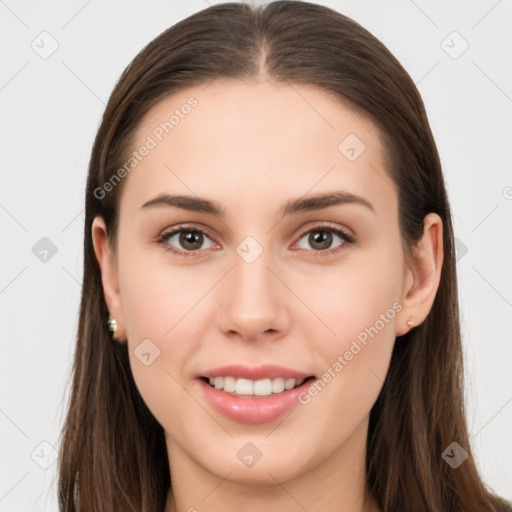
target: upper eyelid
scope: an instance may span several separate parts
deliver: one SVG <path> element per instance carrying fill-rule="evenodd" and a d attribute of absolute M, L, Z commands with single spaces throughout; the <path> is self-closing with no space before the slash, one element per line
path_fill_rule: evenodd
<path fill-rule="evenodd" d="M 208 229 L 202 226 L 185 224 L 183 225 L 179 225 L 175 227 L 170 227 L 162 231 L 160 237 L 166 237 L 181 231 L 197 231 L 207 235 L 211 238 L 210 234 Z"/>
<path fill-rule="evenodd" d="M 316 230 L 320 231 L 323 229 L 329 230 L 330 229 L 342 232 L 351 238 L 355 238 L 355 235 L 352 234 L 352 231 L 345 227 L 334 225 L 333 223 L 325 221 L 319 221 L 313 225 L 309 225 L 301 231 L 299 236 L 302 236 L 308 232 Z"/>

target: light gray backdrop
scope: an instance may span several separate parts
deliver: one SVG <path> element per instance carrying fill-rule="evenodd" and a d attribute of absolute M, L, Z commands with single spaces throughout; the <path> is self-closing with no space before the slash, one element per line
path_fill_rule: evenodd
<path fill-rule="evenodd" d="M 1 133 L 0 244 L 1 365 L 0 426 L 1 430 L 0 511 L 57 511 L 54 481 L 57 467 L 55 453 L 66 400 L 81 288 L 84 191 L 89 152 L 106 101 L 121 71 L 147 42 L 179 20 L 209 5 L 209 1 L 111 1 L 87 0 L 27 2 L 0 0 L 0 39 L 2 50 L 0 82 Z M 512 175 L 511 171 L 512 101 L 512 5 L 510 0 L 450 1 L 405 0 L 318 1 L 354 18 L 381 39 L 405 66 L 423 96 L 442 160 L 453 212 L 458 248 L 458 266 L 468 378 L 467 395 L 470 432 L 478 464 L 488 484 L 499 494 L 512 499 L 512 330 L 510 322 L 512 315 Z"/>

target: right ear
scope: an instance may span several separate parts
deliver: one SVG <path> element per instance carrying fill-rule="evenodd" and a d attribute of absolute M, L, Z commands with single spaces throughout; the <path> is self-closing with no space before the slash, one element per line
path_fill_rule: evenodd
<path fill-rule="evenodd" d="M 110 313 L 117 323 L 117 329 L 114 335 L 115 340 L 121 342 L 126 341 L 126 332 L 120 292 L 118 284 L 117 266 L 113 255 L 107 242 L 107 231 L 104 219 L 100 216 L 96 216 L 92 222 L 91 233 L 94 250 L 100 269 L 104 295 L 106 303 Z"/>

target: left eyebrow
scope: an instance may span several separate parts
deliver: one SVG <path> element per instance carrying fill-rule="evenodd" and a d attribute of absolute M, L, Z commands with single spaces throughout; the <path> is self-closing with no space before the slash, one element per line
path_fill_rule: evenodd
<path fill-rule="evenodd" d="M 307 196 L 288 201 L 281 210 L 281 217 L 291 214 L 297 214 L 303 212 L 316 211 L 333 206 L 347 204 L 355 204 L 363 206 L 375 213 L 375 210 L 372 204 L 367 200 L 361 197 L 345 191 L 337 191 L 329 193 L 311 196 Z"/>

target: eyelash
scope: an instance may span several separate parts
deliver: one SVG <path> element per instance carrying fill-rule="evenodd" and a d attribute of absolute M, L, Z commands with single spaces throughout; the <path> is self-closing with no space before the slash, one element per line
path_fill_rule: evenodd
<path fill-rule="evenodd" d="M 326 224 L 322 224 L 304 231 L 299 235 L 299 240 L 306 234 L 313 232 L 328 232 L 337 235 L 343 240 L 342 244 L 334 249 L 332 249 L 317 251 L 312 250 L 316 257 L 326 257 L 336 253 L 343 249 L 345 245 L 349 245 L 355 243 L 355 238 L 350 235 L 343 229 Z M 181 225 L 161 234 L 156 240 L 156 244 L 163 246 L 164 250 L 178 255 L 182 255 L 188 257 L 196 257 L 201 250 L 191 251 L 183 251 L 175 249 L 167 243 L 168 238 L 175 234 L 183 231 L 196 232 L 211 238 L 205 231 L 194 226 L 188 225 Z"/>

